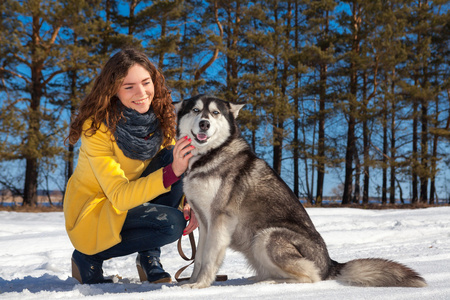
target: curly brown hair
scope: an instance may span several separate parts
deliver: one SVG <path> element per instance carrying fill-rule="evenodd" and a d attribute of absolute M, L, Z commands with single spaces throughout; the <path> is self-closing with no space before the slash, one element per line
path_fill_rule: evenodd
<path fill-rule="evenodd" d="M 117 102 L 120 101 L 116 95 L 124 79 L 127 75 L 129 69 L 136 64 L 138 64 L 145 68 L 149 73 L 153 82 L 155 94 L 151 105 L 160 122 L 164 137 L 163 146 L 170 145 L 176 133 L 175 131 L 176 119 L 174 106 L 172 102 L 170 90 L 165 86 L 165 79 L 161 72 L 153 65 L 145 54 L 132 48 L 126 48 L 113 55 L 107 62 L 95 80 L 92 90 L 82 101 L 77 114 L 71 123 L 68 139 L 70 144 L 74 145 L 79 139 L 83 132 L 82 128 L 85 121 L 91 118 L 93 121 L 90 128 L 84 134 L 91 137 L 100 127 L 101 123 L 105 122 L 110 131 L 114 135 L 118 121 L 123 117 L 121 111 L 117 109 Z"/>

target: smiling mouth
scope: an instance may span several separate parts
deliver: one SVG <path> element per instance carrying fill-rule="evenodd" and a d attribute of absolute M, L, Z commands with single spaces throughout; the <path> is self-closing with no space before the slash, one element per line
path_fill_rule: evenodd
<path fill-rule="evenodd" d="M 200 133 L 194 134 L 194 133 L 191 129 L 191 134 L 193 135 L 195 140 L 199 143 L 201 144 L 206 143 L 209 138 L 205 133 Z"/>
<path fill-rule="evenodd" d="M 142 99 L 137 101 L 133 101 L 134 104 L 139 105 L 144 104 L 147 100 L 149 98 L 144 98 L 146 99 Z"/>

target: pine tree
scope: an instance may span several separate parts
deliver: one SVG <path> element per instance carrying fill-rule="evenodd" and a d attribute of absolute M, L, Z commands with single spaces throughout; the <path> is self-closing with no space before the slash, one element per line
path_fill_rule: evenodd
<path fill-rule="evenodd" d="M 296 58 L 296 54 L 290 59 L 293 66 L 294 78 L 294 90 L 292 91 L 292 95 L 294 102 L 294 135 L 292 143 L 293 161 L 294 169 L 293 173 L 294 179 L 293 189 L 295 196 L 300 197 L 299 187 L 300 179 L 299 165 L 300 161 L 300 140 L 299 136 L 300 126 L 300 113 L 301 101 L 303 94 L 302 76 L 308 70 L 304 63 L 302 63 L 300 59 Z M 299 5 L 299 1 L 295 1 L 294 18 L 294 51 L 299 54 L 301 50 L 301 38 L 300 31 L 302 28 L 301 23 L 304 22 L 301 10 L 302 5 Z M 310 204 L 312 202 L 312 194 L 308 191 L 307 198 Z"/>
<path fill-rule="evenodd" d="M 0 59 L 7 62 L 0 67 L 0 73 L 10 76 L 5 86 L 8 90 L 21 90 L 18 96 L 4 104 L 12 115 L 20 115 L 20 119 L 25 125 L 21 131 L 17 128 L 9 128 L 10 132 L 17 131 L 18 135 L 15 140 L 11 142 L 8 150 L 12 159 L 22 159 L 26 161 L 25 179 L 23 194 L 23 205 L 37 205 L 37 191 L 39 180 L 39 166 L 43 158 L 53 157 L 62 150 L 54 139 L 58 136 L 57 110 L 53 108 L 51 102 L 53 89 L 51 85 L 60 75 L 67 71 L 65 49 L 60 43 L 61 30 L 68 18 L 73 1 L 63 1 L 57 2 L 40 0 L 26 1 L 14 1 L 6 0 L 3 6 L 8 13 L 3 20 L 4 24 L 15 24 L 9 39 L 2 39 L 1 48 L 6 50 L 8 54 Z"/>
<path fill-rule="evenodd" d="M 198 81 L 202 75 L 218 58 L 220 51 L 223 47 L 222 48 L 222 44 L 224 33 L 223 27 L 219 18 L 219 1 L 215 0 L 210 3 L 210 7 L 206 10 L 212 12 L 212 17 L 213 21 L 217 26 L 218 35 L 211 33 L 208 38 L 212 44 L 212 54 L 210 58 L 195 71 L 194 76 L 194 81 Z M 230 101 L 235 102 L 235 97 L 229 99 Z M 195 95 L 197 92 L 197 90 L 194 90 Z"/>
<path fill-rule="evenodd" d="M 66 99 L 61 99 L 58 104 L 66 108 L 69 115 L 69 120 L 72 120 L 77 112 L 81 100 L 85 97 L 98 70 L 108 57 L 108 53 L 101 53 L 100 49 L 104 47 L 109 48 L 101 38 L 105 29 L 107 31 L 108 23 L 97 15 L 102 9 L 101 5 L 102 1 L 98 0 L 99 1 L 79 2 L 73 4 L 72 11 L 64 29 L 64 33 L 67 37 L 63 41 L 67 50 L 67 72 L 65 76 L 68 80 L 64 80 L 60 87 L 65 91 Z M 74 169 L 75 146 L 66 142 L 67 148 L 65 159 L 66 165 L 65 175 L 66 183 L 72 174 Z"/>
<path fill-rule="evenodd" d="M 245 87 L 244 94 L 248 95 L 252 88 L 258 94 L 253 97 L 253 106 L 246 109 L 256 109 L 261 115 L 265 115 L 265 119 L 271 128 L 272 135 L 268 139 L 272 148 L 272 165 L 276 172 L 280 173 L 283 149 L 288 132 L 284 127 L 286 122 L 292 115 L 292 110 L 287 89 L 292 80 L 292 75 L 289 59 L 293 51 L 288 38 L 292 31 L 291 23 L 292 17 L 291 11 L 292 7 L 292 2 L 270 1 L 263 5 L 258 3 L 250 7 L 243 18 L 240 28 L 248 28 L 247 32 L 239 29 L 243 36 L 243 46 L 251 51 L 243 49 L 240 53 L 235 50 L 239 49 L 239 34 L 234 27 L 232 32 L 225 28 L 227 40 L 229 31 L 235 35 L 227 41 L 236 41 L 232 49 L 227 44 L 227 56 L 229 69 L 227 71 L 228 78 L 227 83 L 229 87 L 234 88 L 234 81 L 238 78 L 241 65 L 244 79 L 241 86 Z M 233 66 L 235 57 L 239 58 L 235 61 L 243 61 L 237 65 L 235 71 Z M 246 23 L 249 15 L 253 18 L 250 23 Z M 249 78 L 256 79 L 256 83 L 248 82 Z M 240 57 L 235 55 L 243 53 Z"/>
<path fill-rule="evenodd" d="M 330 27 L 330 23 L 333 19 L 333 11 L 337 3 L 333 0 L 327 1 L 321 1 L 313 0 L 311 1 L 304 1 L 305 8 L 302 13 L 306 16 L 306 23 L 304 27 L 309 44 L 303 48 L 303 62 L 308 65 L 317 70 L 319 74 L 319 80 L 313 83 L 315 85 L 314 90 L 317 90 L 319 105 L 319 110 L 316 115 L 318 123 L 318 135 L 317 156 L 315 156 L 317 171 L 317 183 L 316 204 L 321 205 L 323 197 L 323 192 L 325 176 L 326 150 L 325 135 L 326 137 L 325 124 L 329 108 L 328 84 L 329 66 L 334 60 L 333 45 L 335 36 Z"/>
<path fill-rule="evenodd" d="M 175 44 L 169 43 L 175 47 L 166 49 L 166 58 L 162 67 L 163 72 L 169 86 L 173 91 L 172 96 L 174 100 L 181 100 L 185 98 L 189 98 L 198 87 L 199 83 L 194 81 L 194 75 L 195 69 L 193 65 L 194 61 L 193 58 L 198 49 L 199 39 L 203 39 L 197 31 L 199 26 L 192 13 L 201 9 L 196 1 L 182 1 L 179 8 L 180 12 L 178 18 L 173 26 L 174 27 L 170 34 L 178 37 L 173 39 Z M 149 45 L 150 49 L 158 49 L 158 44 L 152 41 L 152 37 L 148 37 Z M 155 58 L 159 50 L 156 50 L 153 54 Z M 153 51 L 149 54 L 152 55 Z"/>
<path fill-rule="evenodd" d="M 134 14 L 136 15 L 133 20 L 126 23 L 134 24 L 134 31 L 131 25 L 128 29 L 129 33 L 132 30 L 134 36 L 140 38 L 140 41 L 154 61 L 157 66 L 160 70 L 164 71 L 167 64 L 167 56 L 172 55 L 176 50 L 177 44 L 181 35 L 178 27 L 179 23 L 178 19 L 184 14 L 182 1 L 154 1 L 136 13 L 130 13 L 130 20 Z M 133 6 L 130 5 L 130 12 Z M 139 19 L 139 22 L 134 21 Z"/>
<path fill-rule="evenodd" d="M 429 155 L 430 175 L 429 204 L 434 204 L 437 202 L 436 185 L 436 177 L 439 171 L 438 166 L 438 162 L 442 156 L 438 150 L 440 141 L 444 137 L 449 137 L 449 123 L 450 117 L 445 118 L 441 117 L 443 111 L 449 109 L 448 94 L 449 71 L 448 59 L 450 51 L 450 38 L 448 30 L 450 19 L 450 12 L 439 14 L 443 6 L 447 4 L 446 0 L 429 3 L 429 12 L 427 15 L 430 57 L 428 61 L 428 74 L 430 78 L 429 89 L 429 103 L 430 108 L 429 115 L 429 124 L 430 144 L 431 150 Z M 446 27 L 441 25 L 446 23 Z"/>
<path fill-rule="evenodd" d="M 433 105 L 443 91 L 443 82 L 439 81 L 432 82 L 436 77 L 436 71 L 444 69 L 449 65 L 445 61 L 445 50 L 448 54 L 448 34 L 445 34 L 444 24 L 448 24 L 448 12 L 444 14 L 440 8 L 445 3 L 441 1 L 419 1 L 410 3 L 409 7 L 411 11 L 408 25 L 410 33 L 407 40 L 410 51 L 408 67 L 412 84 L 404 83 L 403 90 L 413 105 L 413 147 L 411 159 L 413 182 L 413 201 L 428 202 L 429 183 L 434 181 L 434 160 L 437 159 L 435 150 L 430 151 L 429 148 L 434 142 L 430 133 L 433 117 Z M 434 194 L 434 186 L 430 191 Z M 418 199 L 416 191 L 418 187 Z"/>
<path fill-rule="evenodd" d="M 381 84 L 381 90 L 380 95 L 383 99 L 385 106 L 382 112 L 383 118 L 383 165 L 382 163 L 383 177 L 382 204 L 387 203 L 387 193 L 389 190 L 389 204 L 395 204 L 395 187 L 398 180 L 397 177 L 400 172 L 399 168 L 403 163 L 397 159 L 399 158 L 397 143 L 400 137 L 397 137 L 397 127 L 399 115 L 403 110 L 402 97 L 398 90 L 401 74 L 397 70 L 405 63 L 406 57 L 406 51 L 402 41 L 405 29 L 405 10 L 401 1 L 390 1 L 385 4 L 376 20 L 379 25 L 383 24 L 383 30 L 378 33 L 378 37 L 380 48 L 377 50 L 383 54 L 379 57 Z M 387 175 L 388 167 L 390 172 L 389 189 L 387 185 Z"/>
<path fill-rule="evenodd" d="M 285 128 L 285 123 L 292 115 L 292 108 L 290 104 L 289 97 L 286 92 L 287 87 L 290 83 L 291 77 L 288 73 L 290 72 L 289 67 L 288 60 L 293 51 L 289 43 L 291 12 L 291 2 L 284 3 L 280 1 L 269 1 L 265 12 L 267 20 L 266 26 L 267 41 L 265 45 L 265 49 L 271 58 L 271 66 L 269 73 L 270 81 L 267 87 L 268 98 L 268 105 L 265 112 L 270 116 L 270 120 L 272 127 L 272 139 L 271 143 L 273 151 L 272 167 L 279 174 L 281 173 L 283 150 L 286 137 L 288 132 Z"/>
<path fill-rule="evenodd" d="M 342 200 L 342 204 L 348 204 L 351 202 L 353 177 L 353 161 L 356 149 L 356 137 L 355 133 L 357 121 L 358 97 L 358 79 L 359 63 L 361 48 L 361 41 L 363 38 L 363 33 L 361 27 L 364 18 L 363 11 L 363 5 L 358 1 L 349 1 L 348 4 L 350 9 L 350 13 L 344 12 L 342 13 L 339 21 L 341 25 L 345 29 L 342 35 L 342 45 L 346 50 L 344 57 L 345 64 L 344 68 L 347 69 L 348 79 L 348 87 L 345 92 L 341 94 L 341 97 L 347 100 L 341 105 L 347 120 L 347 137 L 345 159 L 345 167 L 344 188 Z"/>
<path fill-rule="evenodd" d="M 227 66 L 231 66 L 231 61 L 236 61 L 238 77 L 234 78 L 231 75 L 231 68 L 227 68 L 227 85 L 225 88 L 225 96 L 227 99 L 229 94 L 232 94 L 236 86 L 239 92 L 236 96 L 246 104 L 245 109 L 241 111 L 238 121 L 247 130 L 243 133 L 249 135 L 248 139 L 254 151 L 259 151 L 257 145 L 258 139 L 262 145 L 265 137 L 259 138 L 257 131 L 261 126 L 265 126 L 265 108 L 267 104 L 266 97 L 266 89 L 269 79 L 268 74 L 264 71 L 270 63 L 270 60 L 264 52 L 264 48 L 265 36 L 263 28 L 265 28 L 265 20 L 261 16 L 265 15 L 264 9 L 261 5 L 249 6 L 241 2 L 240 8 L 239 25 L 239 35 L 234 34 L 235 43 L 232 39 L 227 41 L 227 45 L 234 45 L 233 51 L 227 47 Z"/>

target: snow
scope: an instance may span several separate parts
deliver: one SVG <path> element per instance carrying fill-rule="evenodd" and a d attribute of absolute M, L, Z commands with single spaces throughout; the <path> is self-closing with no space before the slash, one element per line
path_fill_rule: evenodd
<path fill-rule="evenodd" d="M 175 284 L 158 284 L 140 283 L 135 265 L 135 255 L 112 259 L 104 263 L 105 275 L 120 275 L 123 279 L 116 279 L 116 284 L 82 285 L 72 278 L 70 260 L 73 249 L 64 229 L 64 220 L 62 212 L 40 213 L 25 213 L 0 211 L 0 299 L 80 299 L 84 298 L 97 299 L 272 299 L 450 299 L 450 207 L 436 207 L 416 210 L 365 210 L 353 208 L 307 208 L 310 216 L 327 243 L 331 257 L 341 263 L 355 258 L 378 257 L 395 260 L 405 264 L 419 272 L 428 281 L 428 288 L 367 288 L 347 286 L 335 281 L 325 281 L 313 284 L 283 284 L 255 283 L 249 279 L 253 274 L 247 266 L 241 254 L 229 250 L 219 273 L 228 275 L 228 281 L 215 283 L 212 287 L 195 291 Z M 163 247 L 162 261 L 166 270 L 172 274 L 187 263 L 179 256 L 176 243 Z M 190 255 L 188 239 L 184 237 L 183 244 L 186 254 Z M 191 267 L 182 276 L 188 276 L 192 269 Z"/>

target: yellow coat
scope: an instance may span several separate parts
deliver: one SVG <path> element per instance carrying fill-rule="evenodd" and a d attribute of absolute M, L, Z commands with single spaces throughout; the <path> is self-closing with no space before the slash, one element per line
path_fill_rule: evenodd
<path fill-rule="evenodd" d="M 98 253 L 115 245 L 121 241 L 120 233 L 126 217 L 128 210 L 151 200 L 164 193 L 170 191 L 170 186 L 166 189 L 163 184 L 163 169 L 158 170 L 143 178 L 138 178 L 149 164 L 151 160 L 142 161 L 131 159 L 125 156 L 116 143 L 111 140 L 111 133 L 103 123 L 98 131 L 92 136 L 86 137 L 83 130 L 78 161 L 76 168 L 67 185 L 64 201 L 64 212 L 67 232 L 74 247 L 81 252 L 90 255 Z M 90 120 L 85 122 L 83 129 L 88 129 L 92 121 Z"/>

